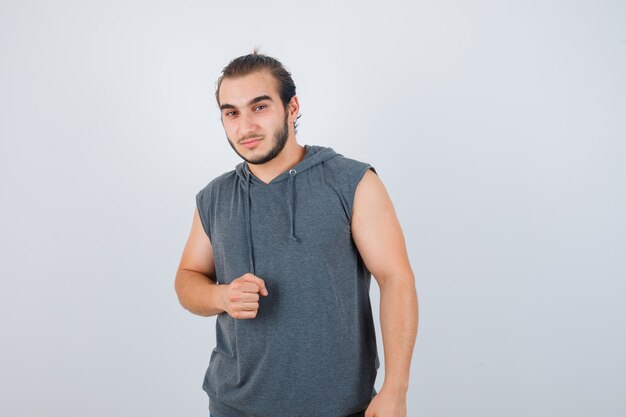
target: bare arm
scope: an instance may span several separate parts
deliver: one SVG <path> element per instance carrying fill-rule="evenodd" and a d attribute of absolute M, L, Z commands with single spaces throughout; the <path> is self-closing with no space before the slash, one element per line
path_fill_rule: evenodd
<path fill-rule="evenodd" d="M 368 170 L 357 187 L 352 218 L 352 235 L 364 262 L 379 284 L 381 296 L 380 305 L 381 325 L 383 336 L 385 367 L 385 377 L 381 391 L 407 394 L 411 359 L 417 333 L 418 315 L 418 308 L 414 277 L 408 258 L 403 234 L 392 203 L 382 182 L 374 172 Z"/>
<path fill-rule="evenodd" d="M 180 304 L 191 313 L 206 317 L 215 315 L 225 311 L 223 300 L 220 294 L 224 286 L 216 284 L 213 252 L 211 243 L 203 228 L 196 208 L 194 213 L 191 231 L 183 251 L 182 257 L 175 277 L 175 288 Z"/>

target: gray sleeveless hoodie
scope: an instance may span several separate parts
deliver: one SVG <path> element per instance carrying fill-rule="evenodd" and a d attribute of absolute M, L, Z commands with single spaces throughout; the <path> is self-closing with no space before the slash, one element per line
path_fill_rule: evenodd
<path fill-rule="evenodd" d="M 374 385 L 379 364 L 369 293 L 371 275 L 365 266 L 352 239 L 350 225 L 356 186 L 368 169 L 375 170 L 371 165 L 345 157 L 328 147 L 305 145 L 306 157 L 290 170 L 284 172 L 266 184 L 251 173 L 245 161 L 213 180 L 197 193 L 196 202 L 203 227 L 212 243 L 218 284 L 228 284 L 248 271 L 264 279 L 269 295 L 260 297 L 258 315 L 253 319 L 235 319 L 224 312 L 216 317 L 216 346 L 212 351 L 202 387 L 209 397 L 209 411 L 215 417 L 346 417 L 364 411 L 376 392 Z"/>

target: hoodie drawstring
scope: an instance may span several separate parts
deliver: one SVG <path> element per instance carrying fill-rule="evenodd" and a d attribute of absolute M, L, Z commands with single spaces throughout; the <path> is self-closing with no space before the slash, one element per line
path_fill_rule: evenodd
<path fill-rule="evenodd" d="M 295 175 L 297 172 L 294 168 L 289 171 L 288 185 L 287 185 L 290 222 L 291 237 L 293 241 L 298 241 L 294 231 L 295 217 Z"/>
<path fill-rule="evenodd" d="M 250 173 L 247 171 L 246 190 L 245 202 L 246 218 L 246 225 L 247 237 L 249 252 L 249 261 L 252 274 L 256 274 L 255 269 L 253 254 L 252 242 L 251 237 L 251 221 L 250 198 Z"/>

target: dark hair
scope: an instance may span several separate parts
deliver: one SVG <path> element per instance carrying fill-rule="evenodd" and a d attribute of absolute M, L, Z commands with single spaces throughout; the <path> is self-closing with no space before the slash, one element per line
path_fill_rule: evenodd
<path fill-rule="evenodd" d="M 222 82 L 224 78 L 233 78 L 247 75 L 255 72 L 264 70 L 269 71 L 276 81 L 278 85 L 278 89 L 281 101 L 285 109 L 292 97 L 296 95 L 296 87 L 291 75 L 285 68 L 281 62 L 274 58 L 263 54 L 258 54 L 258 48 L 255 47 L 252 53 L 233 59 L 222 71 L 222 75 L 217 79 L 215 95 L 218 106 L 220 105 L 219 98 L 219 93 Z M 297 133 L 297 121 L 302 115 L 298 115 L 294 124 L 294 129 Z"/>

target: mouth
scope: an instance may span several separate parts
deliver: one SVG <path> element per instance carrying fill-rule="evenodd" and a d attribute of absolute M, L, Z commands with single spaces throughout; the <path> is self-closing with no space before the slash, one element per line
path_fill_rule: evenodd
<path fill-rule="evenodd" d="M 263 140 L 260 138 L 252 138 L 254 139 L 249 139 L 243 142 L 242 141 L 242 145 L 246 146 L 247 148 L 251 148 L 255 146 L 261 140 Z"/>

